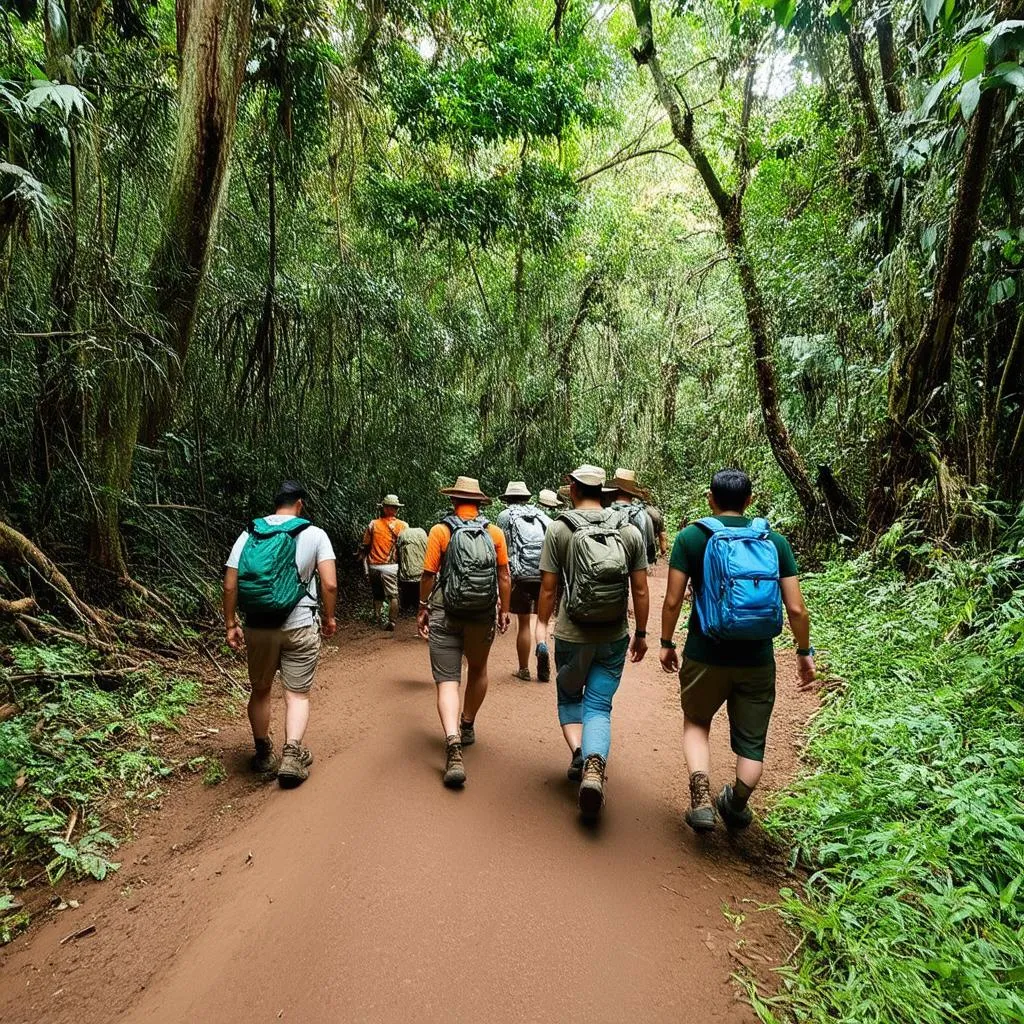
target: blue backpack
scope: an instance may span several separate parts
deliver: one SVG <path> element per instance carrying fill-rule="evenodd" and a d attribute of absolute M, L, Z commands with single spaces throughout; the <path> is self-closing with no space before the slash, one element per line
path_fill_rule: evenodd
<path fill-rule="evenodd" d="M 698 522 L 710 534 L 705 552 L 703 585 L 695 600 L 698 619 L 703 633 L 715 639 L 767 640 L 781 634 L 783 623 L 778 550 L 769 536 L 769 523 L 763 518 L 756 518 L 746 527 L 728 527 L 713 517 L 706 517 Z"/>

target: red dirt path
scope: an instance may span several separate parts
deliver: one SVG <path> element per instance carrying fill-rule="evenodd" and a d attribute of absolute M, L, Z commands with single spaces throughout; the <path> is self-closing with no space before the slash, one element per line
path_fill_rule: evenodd
<path fill-rule="evenodd" d="M 8 1024 L 239 1022 L 495 1022 L 748 1022 L 756 1019 L 730 976 L 743 967 L 761 971 L 785 958 L 792 944 L 773 913 L 757 909 L 776 897 L 779 878 L 756 828 L 741 838 L 693 836 L 681 822 L 685 788 L 677 682 L 660 671 L 654 649 L 641 666 L 629 666 L 615 702 L 607 807 L 597 830 L 580 825 L 565 770 L 569 756 L 558 729 L 552 685 L 515 681 L 513 637 L 500 638 L 491 656 L 491 690 L 477 721 L 478 743 L 466 751 L 468 782 L 464 792 L 448 792 L 440 783 L 442 746 L 425 648 L 406 619 L 393 636 L 353 627 L 321 661 L 308 740 L 317 760 L 309 781 L 294 792 L 255 785 L 243 772 L 249 749 L 245 721 L 197 743 L 222 755 L 232 776 L 217 788 L 188 782 L 139 823 L 139 838 L 121 851 L 122 868 L 109 882 L 76 887 L 80 908 L 57 914 L 0 952 L 0 1019 Z M 765 784 L 778 785 L 794 771 L 797 735 L 815 700 L 797 693 L 789 656 L 783 655 Z M 716 729 L 713 784 L 730 780 L 725 723 Z M 656 613 L 664 591 L 663 571 L 652 583 Z M 60 944 L 60 939 L 90 924 L 96 933 Z"/>

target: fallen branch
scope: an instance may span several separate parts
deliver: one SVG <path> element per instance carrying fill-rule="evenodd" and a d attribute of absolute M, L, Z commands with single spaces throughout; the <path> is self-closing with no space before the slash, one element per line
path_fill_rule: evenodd
<path fill-rule="evenodd" d="M 13 616 L 22 614 L 31 611 L 35 608 L 36 603 L 32 597 L 25 597 L 14 600 L 9 600 L 0 598 L 0 613 Z"/>

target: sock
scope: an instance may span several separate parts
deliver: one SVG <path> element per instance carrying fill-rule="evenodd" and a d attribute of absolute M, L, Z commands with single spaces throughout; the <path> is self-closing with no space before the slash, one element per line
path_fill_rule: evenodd
<path fill-rule="evenodd" d="M 733 793 L 731 803 L 732 808 L 737 811 L 744 810 L 753 791 L 753 788 L 737 778 L 733 788 Z"/>
<path fill-rule="evenodd" d="M 446 742 L 449 747 L 454 744 L 461 745 L 461 740 L 460 736 L 452 734 L 446 737 Z"/>
<path fill-rule="evenodd" d="M 538 643 L 536 647 L 536 651 L 538 654 L 543 653 L 547 653 L 548 649 L 546 644 L 542 643 Z"/>
<path fill-rule="evenodd" d="M 465 720 L 464 716 L 460 716 L 460 726 L 472 726 L 474 721 Z"/>
<path fill-rule="evenodd" d="M 573 753 L 573 760 L 576 760 L 578 758 L 582 758 L 582 747 L 576 747 Z"/>

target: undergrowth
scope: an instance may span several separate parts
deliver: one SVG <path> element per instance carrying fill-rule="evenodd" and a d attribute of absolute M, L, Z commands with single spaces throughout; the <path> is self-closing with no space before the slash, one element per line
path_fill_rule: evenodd
<path fill-rule="evenodd" d="M 977 561 L 955 560 L 932 552 L 928 575 L 916 582 L 866 556 L 830 566 L 805 581 L 817 645 L 827 652 L 830 671 L 842 681 L 812 723 L 807 751 L 810 770 L 776 804 L 767 826 L 791 844 L 794 861 L 810 867 L 811 875 L 801 890 L 783 890 L 782 914 L 801 936 L 798 952 L 783 969 L 778 994 L 753 999 L 762 1019 L 857 1024 L 938 1024 L 1024 1021 L 1024 809 L 1020 800 L 1024 766 L 1024 560 L 1019 552 Z"/>
<path fill-rule="evenodd" d="M 95 655 L 71 642 L 55 646 L 13 644 L 9 649 L 14 670 L 30 675 L 38 672 L 38 681 L 20 682 L 17 688 L 18 715 L 0 723 L 0 843 L 4 848 L 0 866 L 0 893 L 26 884 L 40 874 L 39 864 L 52 884 L 66 875 L 101 879 L 118 866 L 112 858 L 118 840 L 100 823 L 99 802 L 114 791 L 128 800 L 157 796 L 156 781 L 174 771 L 160 751 L 159 730 L 170 730 L 201 694 L 196 680 L 165 676 L 155 671 L 127 675 L 110 688 L 99 688 L 93 675 Z"/>

